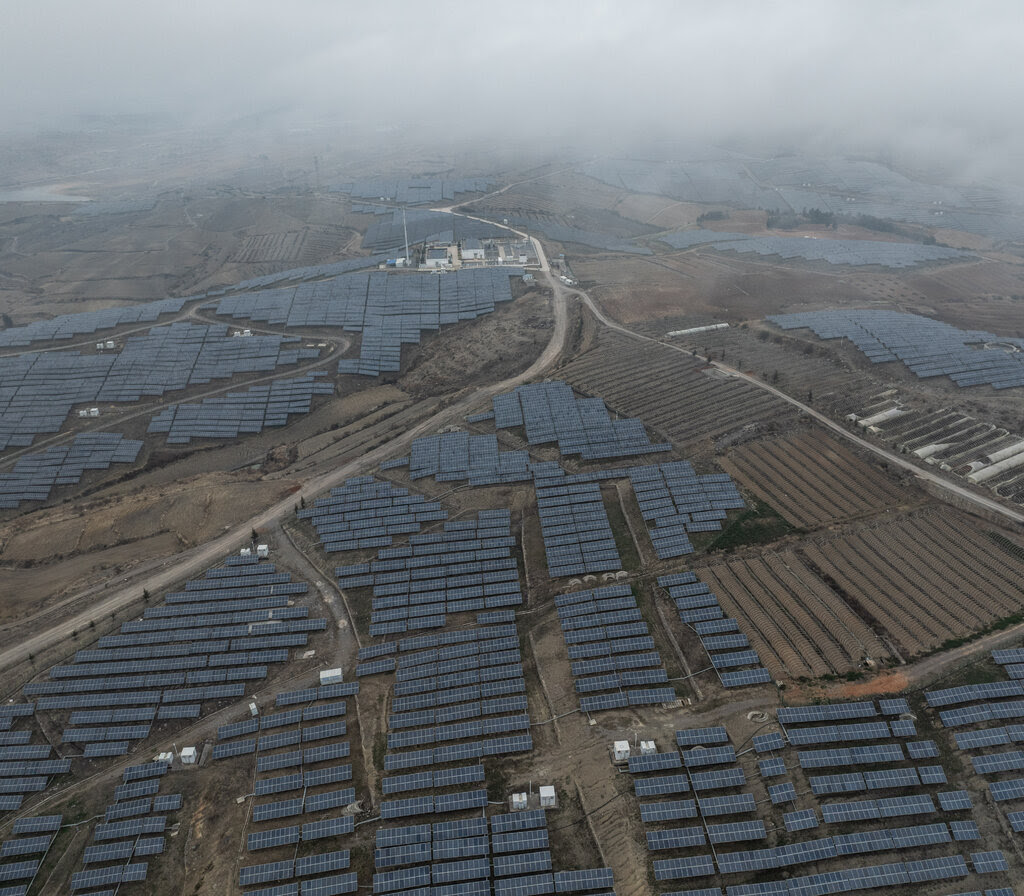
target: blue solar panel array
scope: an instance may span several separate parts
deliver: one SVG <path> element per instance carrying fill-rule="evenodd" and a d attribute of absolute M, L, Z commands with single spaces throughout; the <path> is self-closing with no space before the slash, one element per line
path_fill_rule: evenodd
<path fill-rule="evenodd" d="M 558 470 L 535 481 L 538 510 L 549 574 L 552 578 L 604 571 L 611 571 L 621 569 L 621 561 L 601 494 L 600 485 L 585 475 L 566 476 Z"/>
<path fill-rule="evenodd" d="M 630 587 L 626 584 L 612 586 L 560 595 L 555 598 L 555 604 L 571 659 L 577 653 L 585 653 L 591 660 L 573 664 L 575 690 L 580 696 L 580 708 L 586 712 L 637 705 L 675 702 L 675 690 L 668 684 L 667 673 L 662 665 Z"/>
<path fill-rule="evenodd" d="M 772 680 L 769 672 L 761 665 L 759 656 L 753 649 L 733 650 L 746 644 L 746 637 L 741 634 L 720 634 L 739 630 L 734 620 L 726 620 L 716 597 L 707 585 L 699 581 L 693 572 L 686 572 L 660 576 L 656 583 L 666 590 L 675 603 L 682 622 L 693 629 L 701 638 L 701 642 L 722 685 L 728 688 L 768 683 Z"/>
<path fill-rule="evenodd" d="M 148 428 L 148 433 L 167 433 L 167 444 L 187 444 L 194 438 L 235 438 L 241 433 L 259 433 L 265 428 L 287 425 L 289 415 L 310 413 L 313 395 L 332 395 L 334 390 L 333 384 L 318 378 L 324 376 L 324 372 L 314 372 L 295 378 L 278 379 L 269 384 L 254 386 L 243 392 L 234 392 L 205 399 L 199 404 L 171 405 L 152 419 Z"/>
<path fill-rule="evenodd" d="M 124 782 L 115 789 L 114 802 L 107 807 L 103 821 L 94 827 L 94 844 L 85 848 L 83 858 L 85 869 L 72 875 L 72 890 L 76 891 L 107 883 L 117 884 L 146 879 L 148 862 L 132 862 L 142 857 L 156 857 L 164 852 L 166 843 L 164 833 L 169 825 L 168 814 L 182 809 L 183 799 L 180 793 L 158 795 L 159 790 L 168 767 L 163 761 L 125 768 L 123 775 Z M 56 826 L 61 823 L 58 816 Z"/>
<path fill-rule="evenodd" d="M 496 435 L 472 435 L 460 431 L 418 438 L 412 443 L 410 456 L 407 460 L 410 478 L 414 480 L 430 476 L 441 482 L 468 480 L 470 485 L 489 485 L 526 481 L 533 478 L 529 454 L 525 451 L 499 451 Z"/>
<path fill-rule="evenodd" d="M 940 722 L 947 728 L 971 726 L 989 722 L 1024 718 L 1024 700 L 1010 699 L 1024 694 L 1022 680 L 1015 678 L 924 692 L 929 707 L 956 707 L 951 709 L 939 709 Z M 1015 749 L 992 751 L 969 757 L 974 773 L 983 776 L 999 775 L 1000 779 L 988 781 L 991 799 L 997 803 L 1016 803 L 1024 798 L 1024 778 L 1005 776 L 1024 769 L 1024 751 Z M 954 739 L 958 750 L 979 750 L 1024 743 L 1024 724 L 1018 723 L 955 732 Z M 971 798 L 965 790 L 938 794 L 943 811 L 958 811 L 972 808 Z M 1009 674 L 1024 657 L 1021 647 L 992 651 L 992 659 Z M 1007 819 L 1014 831 L 1024 831 L 1024 812 L 1007 810 Z"/>
<path fill-rule="evenodd" d="M 692 553 L 693 547 L 687 533 L 719 530 L 728 510 L 745 507 L 745 503 L 729 476 L 723 473 L 698 476 L 689 462 L 681 461 L 652 466 L 630 468 L 628 473 L 644 519 L 654 526 L 650 531 L 653 546 L 659 559 L 668 559 Z"/>
<path fill-rule="evenodd" d="M 529 444 L 538 445 L 556 442 L 562 455 L 578 455 L 587 460 L 654 453 L 672 450 L 669 444 L 651 444 L 642 422 L 634 419 L 612 420 L 603 401 L 598 398 L 579 399 L 569 385 L 559 380 L 518 386 L 513 392 L 496 396 L 493 400 L 496 428 L 524 426 Z"/>
<path fill-rule="evenodd" d="M 210 568 L 202 578 L 187 581 L 182 591 L 167 593 L 163 603 L 147 606 L 141 619 L 122 623 L 120 633 L 101 637 L 96 647 L 77 651 L 72 662 L 50 668 L 48 680 L 27 684 L 24 693 L 38 696 L 37 706 L 45 710 L 72 710 L 70 725 L 63 730 L 64 743 L 80 745 L 86 759 L 124 755 L 132 743 L 149 737 L 152 722 L 199 718 L 205 701 L 242 698 L 250 681 L 260 681 L 268 675 L 268 664 L 288 661 L 291 646 L 305 647 L 309 633 L 326 629 L 326 620 L 308 618 L 308 608 L 295 604 L 296 596 L 306 593 L 308 586 L 255 557 L 235 557 L 222 566 Z M 241 740 L 214 750 L 218 758 L 226 752 L 245 753 L 250 747 Z M 246 725 L 237 734 L 250 731 Z"/>
<path fill-rule="evenodd" d="M 785 259 L 799 258 L 812 261 L 823 261 L 831 265 L 878 266 L 895 269 L 909 268 L 922 264 L 973 258 L 969 253 L 941 246 L 928 246 L 923 244 L 867 240 L 854 240 L 776 236 L 754 236 L 746 234 L 697 229 L 659 235 L 658 239 L 677 249 L 685 249 L 702 244 L 717 251 L 731 251 L 768 256 L 778 256 Z"/>
<path fill-rule="evenodd" d="M 480 758 L 532 750 L 532 741 L 519 644 L 515 624 L 498 624 L 403 640 L 398 660 L 384 769 L 403 773 L 384 778 L 384 794 L 463 785 L 483 780 Z M 466 799 L 487 802 L 479 790 L 457 794 L 434 794 L 388 801 L 386 810 L 391 818 L 458 810 Z M 446 767 L 431 771 L 434 764 Z"/>
<path fill-rule="evenodd" d="M 280 366 L 298 363 L 301 359 L 319 356 L 318 351 L 298 348 L 292 338 L 274 334 L 232 339 L 223 325 L 177 323 L 152 328 L 147 334 L 128 336 L 118 353 L 84 355 L 78 352 L 29 352 L 0 359 L 0 448 L 29 446 L 38 433 L 58 432 L 75 404 L 89 404 L 134 402 L 145 396 L 160 396 L 169 391 L 228 378 L 240 373 L 271 372 Z"/>
<path fill-rule="evenodd" d="M 312 506 L 298 510 L 299 518 L 309 519 L 317 531 L 324 551 L 336 551 L 386 547 L 391 545 L 394 536 L 419 532 L 424 522 L 447 519 L 447 513 L 438 502 L 427 502 L 423 496 L 370 476 L 363 476 L 347 480 L 341 486 L 331 489 L 329 495 L 317 499 Z M 347 577 L 354 580 L 341 587 L 353 587 L 371 583 L 370 577 L 362 575 Z"/>
<path fill-rule="evenodd" d="M 339 361 L 338 372 L 373 376 L 399 370 L 402 344 L 418 344 L 422 330 L 435 330 L 444 325 L 477 318 L 494 310 L 495 304 L 512 300 L 509 277 L 522 275 L 521 269 L 503 268 L 466 269 L 443 277 L 384 273 L 347 274 L 330 279 L 250 293 L 238 294 L 222 298 L 215 309 L 218 314 L 288 327 L 337 327 L 361 334 L 360 357 Z"/>
<path fill-rule="evenodd" d="M 996 389 L 1024 386 L 1024 340 L 999 336 L 983 331 L 965 331 L 939 321 L 909 313 L 883 310 L 853 310 L 849 311 L 825 311 L 773 316 L 766 318 L 784 329 L 810 328 L 822 339 L 847 338 L 873 363 L 900 361 L 918 377 L 949 376 L 956 385 L 963 387 L 987 384 Z M 999 344 L 994 350 L 982 350 L 987 344 Z"/>
<path fill-rule="evenodd" d="M 257 290 L 286 283 L 292 283 L 305 280 L 320 280 L 363 269 L 376 268 L 388 259 L 385 255 L 352 258 L 337 262 L 290 269 L 241 281 L 229 287 L 232 292 Z M 209 290 L 208 295 L 223 295 L 229 288 L 221 288 L 217 290 Z"/>
<path fill-rule="evenodd" d="M 837 857 L 980 840 L 979 824 L 969 819 L 837 834 L 820 839 L 729 853 L 720 848 L 723 843 L 765 839 L 760 822 L 711 822 L 716 815 L 752 812 L 756 807 L 751 793 L 707 794 L 707 789 L 743 787 L 746 779 L 741 768 L 716 768 L 735 759 L 722 728 L 704 728 L 676 732 L 682 755 L 658 754 L 631 762 L 631 772 L 665 769 L 670 773 L 636 781 L 643 822 L 656 825 L 687 818 L 705 818 L 705 825 L 647 831 L 648 847 L 653 850 L 702 850 L 709 842 L 717 847 L 708 855 L 658 859 L 654 863 L 655 879 L 666 880 L 741 872 L 759 872 Z M 828 774 L 807 776 L 812 794 L 799 794 L 792 780 L 766 786 L 775 811 L 790 808 L 781 818 L 787 832 L 815 829 L 823 820 L 827 825 L 934 815 L 937 801 L 943 812 L 970 812 L 973 803 L 965 791 L 924 792 L 947 783 L 942 765 L 909 765 L 910 760 L 935 758 L 940 754 L 934 741 L 897 742 L 893 738 L 914 736 L 913 725 L 904 730 L 904 720 L 882 721 L 873 701 L 781 707 L 778 719 L 785 724 L 786 739 L 775 732 L 755 735 L 754 750 L 760 755 L 783 752 L 796 744 L 846 742 L 854 745 L 797 751 L 797 758 L 803 769 L 826 769 Z M 903 863 L 908 881 L 935 880 L 967 874 L 962 855 Z M 949 705 L 1008 694 L 1005 682 L 932 693 L 929 700 L 936 705 Z M 1013 772 L 1024 766 L 1018 751 L 976 755 L 972 760 L 978 773 Z M 793 880 L 804 888 L 809 877 L 731 887 L 731 895 L 788 893 Z M 990 790 L 995 802 L 1024 799 L 1024 778 L 996 780 Z M 976 854 L 975 870 L 979 873 L 1003 871 L 1005 858 L 995 851 Z M 835 795 L 868 790 L 888 791 L 909 788 L 910 794 L 872 799 L 834 800 Z M 778 755 L 758 760 L 762 770 L 775 779 L 787 771 L 787 763 Z M 997 737 L 962 738 L 974 748 L 1007 743 L 1006 730 Z M 882 713 L 890 716 L 910 710 L 903 700 L 882 700 Z M 697 584 L 689 573 L 667 577 L 666 585 L 681 588 Z M 1011 825 L 1024 831 L 1024 812 L 1007 813 Z M 1024 740 L 1024 727 L 1014 726 L 1014 734 Z M 806 807 L 808 799 L 814 808 L 792 808 L 794 800 Z M 679 799 L 690 790 L 697 799 Z M 823 884 L 816 892 L 835 892 Z"/>
<path fill-rule="evenodd" d="M 401 891 L 411 893 L 432 883 L 438 896 L 483 896 L 492 892 L 504 896 L 539 896 L 556 893 L 579 893 L 610 890 L 614 883 L 610 868 L 581 869 L 566 871 L 554 871 L 544 810 L 529 809 L 506 815 L 480 816 L 460 820 L 381 828 L 377 830 L 374 858 L 377 871 L 373 879 L 374 893 Z"/>
<path fill-rule="evenodd" d="M 510 531 L 511 517 L 509 510 L 484 510 L 476 518 L 445 522 L 442 531 L 409 536 L 408 544 L 399 548 L 381 549 L 375 562 L 336 568 L 340 586 L 345 589 L 372 586 L 373 594 L 369 634 L 377 636 L 444 627 L 449 613 L 474 612 L 518 605 L 522 600 L 517 563 L 511 552 L 516 542 Z M 391 670 L 391 662 L 378 660 L 357 670 L 361 674 Z"/>
<path fill-rule="evenodd" d="M 121 434 L 102 432 L 78 434 L 70 445 L 53 446 L 41 452 L 27 454 L 17 460 L 10 473 L 0 473 L 0 508 L 15 508 L 25 501 L 45 501 L 54 487 L 77 484 L 87 470 L 107 470 L 112 463 L 134 463 L 142 446 L 142 441 L 125 439 Z"/>
<path fill-rule="evenodd" d="M 98 330 L 109 329 L 125 325 L 155 322 L 161 315 L 179 312 L 192 297 L 184 298 L 171 298 L 139 305 L 111 308 L 94 311 L 62 315 L 45 320 L 37 321 L 25 326 L 8 328 L 0 332 L 0 347 L 5 348 L 28 346 L 32 343 L 73 338 L 94 333 Z"/>
<path fill-rule="evenodd" d="M 252 852 L 288 847 L 288 859 L 241 867 L 239 883 L 244 886 L 302 878 L 301 893 L 330 894 L 353 893 L 357 887 L 356 873 L 335 874 L 349 867 L 349 850 L 321 851 L 294 857 L 296 844 L 344 836 L 354 831 L 354 816 L 347 812 L 318 820 L 278 826 L 279 820 L 345 809 L 356 800 L 354 787 L 337 788 L 338 783 L 352 780 L 352 764 L 329 764 L 350 754 L 350 744 L 341 739 L 347 732 L 344 720 L 319 724 L 318 720 L 345 714 L 345 703 L 334 698 L 358 694 L 358 684 L 344 682 L 277 694 L 275 704 L 293 708 L 222 727 L 220 735 L 229 738 L 257 730 L 274 732 L 260 738 L 256 750 L 244 752 L 257 752 L 255 798 L 285 794 L 284 798 L 255 801 L 248 822 L 256 828 L 247 834 L 247 848 Z M 315 747 L 290 751 L 288 747 L 315 741 Z M 299 894 L 300 884 L 283 884 Z M 285 768 L 286 774 L 259 776 Z"/>

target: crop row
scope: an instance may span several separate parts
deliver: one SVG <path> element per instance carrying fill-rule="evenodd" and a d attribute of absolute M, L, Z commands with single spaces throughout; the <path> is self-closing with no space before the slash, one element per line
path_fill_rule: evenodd
<path fill-rule="evenodd" d="M 793 525 L 808 528 L 873 512 L 899 503 L 900 496 L 880 472 L 876 473 L 826 435 L 811 431 L 767 441 L 744 445 L 731 452 L 723 464 L 728 473 L 776 509 Z"/>
<path fill-rule="evenodd" d="M 603 337 L 597 347 L 563 368 L 560 374 L 582 392 L 601 396 L 609 406 L 621 413 L 638 417 L 678 444 L 693 445 L 758 420 L 779 419 L 791 414 L 787 405 L 742 382 L 705 373 L 694 359 L 665 347 L 617 336 Z"/>
<path fill-rule="evenodd" d="M 892 522 L 863 528 L 837 537 L 803 544 L 799 552 L 812 568 L 878 629 L 884 630 L 909 656 L 938 646 L 948 639 L 962 637 L 1022 608 L 1018 569 L 991 542 L 967 526 L 955 526 L 933 510 Z"/>

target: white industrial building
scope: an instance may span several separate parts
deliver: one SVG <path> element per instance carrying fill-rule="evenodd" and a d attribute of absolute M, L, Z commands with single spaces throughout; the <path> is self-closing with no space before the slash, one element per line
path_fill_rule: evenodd
<path fill-rule="evenodd" d="M 472 260 L 484 261 L 485 257 L 485 250 L 483 245 L 480 240 L 473 238 L 468 238 L 462 241 L 461 250 L 461 256 L 463 261 Z"/>
<path fill-rule="evenodd" d="M 435 268 L 446 267 L 448 264 L 448 249 L 444 247 L 427 248 L 424 263 L 424 267 L 429 268 Z"/>

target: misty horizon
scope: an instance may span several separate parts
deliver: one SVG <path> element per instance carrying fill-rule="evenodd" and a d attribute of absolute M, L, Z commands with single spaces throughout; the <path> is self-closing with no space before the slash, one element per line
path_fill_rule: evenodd
<path fill-rule="evenodd" d="M 1013 111 L 1024 86 L 1024 75 L 1006 61 L 1020 44 L 1022 26 L 1010 3 L 994 1 L 967 9 L 949 2 L 890 5 L 879 3 L 724 3 L 712 8 L 650 0 L 625 7 L 608 3 L 520 4 L 499 14 L 465 2 L 444 2 L 426 7 L 398 1 L 371 10 L 313 0 L 289 5 L 231 2 L 156 11 L 121 0 L 82 5 L 46 0 L 9 11 L 0 42 L 7 84 L 0 107 L 8 136 L 27 129 L 80 128 L 90 119 L 101 126 L 118 115 L 206 133 L 263 131 L 292 138 L 323 123 L 342 132 L 450 146 L 505 140 L 534 151 L 570 147 L 583 154 L 636 152 L 657 144 L 743 143 L 820 154 L 835 152 L 884 153 L 956 170 L 960 180 L 1012 177 L 1024 155 L 1024 139 Z"/>

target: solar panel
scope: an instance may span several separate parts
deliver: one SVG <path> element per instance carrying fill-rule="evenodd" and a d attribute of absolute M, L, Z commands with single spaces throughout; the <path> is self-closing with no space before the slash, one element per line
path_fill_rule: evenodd
<path fill-rule="evenodd" d="M 707 824 L 708 839 L 712 844 L 716 844 L 763 839 L 767 836 L 763 821 L 757 820 L 753 821 L 735 822 L 720 824 Z"/>
<path fill-rule="evenodd" d="M 513 875 L 531 874 L 551 870 L 552 866 L 550 851 L 541 851 L 495 856 L 492 863 L 492 869 L 495 877 L 507 877 Z"/>
<path fill-rule="evenodd" d="M 683 774 L 677 775 L 653 776 L 646 778 L 638 778 L 633 781 L 636 795 L 640 797 L 663 795 L 690 791 L 689 778 Z"/>
<path fill-rule="evenodd" d="M 1002 851 L 996 850 L 983 852 L 971 853 L 970 857 L 975 873 L 983 874 L 1009 870 L 1008 863 Z"/>
<path fill-rule="evenodd" d="M 756 808 L 752 794 L 745 793 L 734 795 L 706 797 L 698 797 L 697 802 L 701 813 L 706 816 L 729 814 L 752 811 Z"/>
<path fill-rule="evenodd" d="M 915 883 L 934 880 L 941 880 L 967 876 L 969 872 L 962 856 L 957 855 L 907 862 L 906 869 L 910 881 Z"/>
<path fill-rule="evenodd" d="M 934 741 L 930 740 L 924 741 L 906 743 L 907 752 L 911 759 L 915 759 L 938 758 L 939 754 L 938 748 Z"/>
<path fill-rule="evenodd" d="M 814 809 L 808 809 L 804 810 L 798 810 L 784 814 L 783 819 L 787 831 L 791 832 L 795 832 L 815 828 L 819 825 L 817 814 Z"/>
<path fill-rule="evenodd" d="M 294 860 L 284 860 L 240 868 L 239 876 L 239 885 L 243 887 L 258 884 L 287 880 L 294 876 L 295 864 Z"/>
<path fill-rule="evenodd" d="M 349 850 L 339 850 L 331 852 L 298 857 L 295 861 L 295 875 L 301 877 L 308 876 L 314 874 L 322 874 L 333 871 L 342 870 L 349 867 Z"/>
<path fill-rule="evenodd" d="M 551 873 L 543 873 L 532 875 L 500 879 L 493 882 L 494 896 L 541 896 L 554 892 L 554 883 Z"/>
<path fill-rule="evenodd" d="M 494 833 L 492 828 L 492 840 L 491 845 L 492 853 L 496 855 L 517 852 L 523 852 L 548 849 L 548 831 L 543 828 Z"/>
<path fill-rule="evenodd" d="M 799 707 L 780 707 L 777 712 L 779 722 L 787 725 L 856 718 L 867 718 L 877 714 L 874 704 L 868 700 L 859 702 L 834 704 L 817 704 Z"/>
<path fill-rule="evenodd" d="M 38 836 L 5 841 L 0 848 L 0 858 L 7 858 L 19 855 L 29 855 L 39 853 L 44 853 L 48 850 L 53 838 L 50 834 L 46 834 Z"/>
<path fill-rule="evenodd" d="M 876 800 L 861 800 L 853 802 L 824 804 L 821 808 L 824 823 L 839 823 L 851 821 L 874 820 L 882 817 Z"/>
<path fill-rule="evenodd" d="M 707 843 L 704 829 L 698 825 L 689 827 L 674 828 L 650 831 L 646 834 L 647 849 L 653 851 L 687 848 L 702 846 Z"/>
<path fill-rule="evenodd" d="M 595 868 L 556 872 L 554 875 L 555 893 L 570 893 L 603 890 L 610 890 L 614 884 L 611 868 Z"/>
<path fill-rule="evenodd" d="M 724 726 L 713 726 L 704 728 L 676 730 L 676 744 L 681 747 L 699 745 L 723 744 L 728 743 L 729 738 L 728 733 Z"/>
<path fill-rule="evenodd" d="M 745 774 L 742 768 L 732 768 L 705 772 L 690 772 L 690 784 L 694 791 L 700 791 L 743 786 L 746 782 Z"/>
<path fill-rule="evenodd" d="M 263 849 L 272 848 L 282 845 L 290 845 L 299 842 L 300 836 L 299 826 L 290 826 L 254 833 L 250 833 L 247 838 L 247 850 L 256 851 Z"/>
<path fill-rule="evenodd" d="M 373 877 L 373 893 L 383 893 L 410 889 L 416 887 L 430 886 L 431 882 L 431 873 L 428 865 L 415 868 L 376 873 Z"/>
<path fill-rule="evenodd" d="M 890 716 L 896 716 L 910 712 L 909 704 L 905 698 L 879 699 L 879 708 L 883 715 Z"/>
<path fill-rule="evenodd" d="M 435 844 L 447 840 L 457 840 L 468 837 L 486 836 L 488 831 L 487 819 L 483 817 L 472 817 L 467 819 L 443 822 L 435 822 L 432 826 L 432 836 Z"/>
<path fill-rule="evenodd" d="M 52 815 L 30 817 L 17 819 L 13 824 L 12 832 L 17 835 L 39 833 L 52 833 L 60 829 L 62 822 L 62 815 L 56 814 Z"/>
<path fill-rule="evenodd" d="M 136 863 L 123 866 L 116 866 L 111 868 L 95 869 L 72 873 L 71 890 L 75 891 L 103 885 L 145 880 L 148 868 L 147 863 Z M 28 864 L 38 866 L 37 862 Z M 24 874 L 23 877 L 32 875 Z"/>
<path fill-rule="evenodd" d="M 491 816 L 490 821 L 492 834 L 502 834 L 510 832 L 545 827 L 547 820 L 544 811 L 539 809 L 534 809 L 513 813 Z"/>
<path fill-rule="evenodd" d="M 659 753 L 637 756 L 630 756 L 628 763 L 628 771 L 632 774 L 682 767 L 682 761 L 678 752 L 671 753 Z"/>
<path fill-rule="evenodd" d="M 1024 779 L 1018 778 L 1004 781 L 992 782 L 990 785 L 990 792 L 993 800 L 998 802 L 1013 799 L 1018 799 L 1024 796 Z"/>
<path fill-rule="evenodd" d="M 118 839 L 146 834 L 163 833 L 167 821 L 164 817 L 156 816 L 109 823 L 102 823 L 97 825 L 94 831 L 94 839 L 98 841 Z"/>
<path fill-rule="evenodd" d="M 981 836 L 977 825 L 974 821 L 950 821 L 949 827 L 955 841 L 971 841 L 979 839 Z"/>
<path fill-rule="evenodd" d="M 653 864 L 656 881 L 691 878 L 713 875 L 715 871 L 715 864 L 711 855 L 702 855 L 686 858 L 681 858 L 665 860 L 655 860 Z"/>
<path fill-rule="evenodd" d="M 337 896 L 355 892 L 357 888 L 357 875 L 353 872 L 342 874 L 302 881 L 302 896 Z"/>
<path fill-rule="evenodd" d="M 698 747 L 682 751 L 684 765 L 688 768 L 730 763 L 734 762 L 736 758 L 735 752 L 731 746 L 724 746 L 720 747 Z"/>
<path fill-rule="evenodd" d="M 640 804 L 641 820 L 646 823 L 656 823 L 687 818 L 693 818 L 697 816 L 696 802 L 692 800 L 674 800 L 672 801 L 663 801 Z"/>
<path fill-rule="evenodd" d="M 301 838 L 303 842 L 351 833 L 354 828 L 354 820 L 352 816 L 342 816 L 303 824 L 301 828 Z"/>
<path fill-rule="evenodd" d="M 752 743 L 756 752 L 762 753 L 785 748 L 785 742 L 781 733 L 773 732 L 768 734 L 755 735 L 752 739 Z"/>
<path fill-rule="evenodd" d="M 785 782 L 780 784 L 768 787 L 768 792 L 772 803 L 776 805 L 796 800 L 796 793 L 794 785 L 790 782 Z"/>

